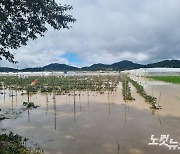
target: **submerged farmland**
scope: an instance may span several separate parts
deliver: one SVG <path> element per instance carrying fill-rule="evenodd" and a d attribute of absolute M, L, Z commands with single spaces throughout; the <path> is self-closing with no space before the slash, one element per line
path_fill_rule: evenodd
<path fill-rule="evenodd" d="M 131 154 L 146 153 L 150 154 L 163 152 L 169 154 L 169 148 L 161 146 L 153 147 L 148 145 L 152 134 L 160 135 L 169 133 L 175 140 L 178 133 L 178 129 L 179 123 L 177 122 L 180 116 L 178 108 L 179 102 L 178 95 L 180 90 L 179 86 L 174 87 L 170 85 L 163 85 L 158 81 L 153 85 L 150 79 L 144 78 L 130 79 L 121 74 L 117 73 L 112 75 L 98 75 L 68 76 L 30 76 L 32 77 L 4 76 L 0 76 L 1 86 L 0 84 L 1 92 L 0 97 L 1 113 L 3 117 L 0 121 L 1 135 L 11 131 L 15 134 L 27 139 L 25 147 L 32 149 L 36 144 L 41 148 L 43 153 L 61 153 L 65 154 L 74 153 L 76 154 L 91 153 L 109 154 L 114 153 L 129 153 Z M 151 108 L 148 102 L 151 98 L 155 99 L 157 103 L 161 105 L 162 109 Z M 172 88 L 176 88 L 176 92 L 172 93 Z M 136 88 L 142 89 L 140 92 Z M 148 101 L 142 97 L 147 97 Z M 169 102 L 171 99 L 171 105 Z"/>

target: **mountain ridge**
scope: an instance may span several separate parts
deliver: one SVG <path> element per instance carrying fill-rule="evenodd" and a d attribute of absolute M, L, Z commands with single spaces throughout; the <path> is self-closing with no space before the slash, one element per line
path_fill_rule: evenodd
<path fill-rule="evenodd" d="M 123 61 L 112 63 L 114 64 L 104 64 L 100 63 L 94 64 L 90 66 L 84 67 L 81 68 L 64 64 L 54 63 L 49 64 L 42 67 L 27 68 L 21 69 L 16 69 L 8 67 L 0 67 L 0 72 L 18 72 L 16 71 L 25 72 L 33 72 L 52 71 L 99 71 L 97 70 L 108 71 L 115 70 L 117 71 L 134 69 L 143 68 L 154 68 L 158 67 L 173 68 L 180 68 L 180 60 L 165 60 L 154 63 L 150 63 L 145 65 L 132 62 L 133 61 L 124 60 Z"/>

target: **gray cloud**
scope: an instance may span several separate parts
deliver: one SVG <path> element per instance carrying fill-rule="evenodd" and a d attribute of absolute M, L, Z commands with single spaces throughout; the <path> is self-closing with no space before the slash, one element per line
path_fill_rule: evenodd
<path fill-rule="evenodd" d="M 42 66 L 54 62 L 71 64 L 64 56 L 65 53 L 70 52 L 76 53 L 83 62 L 84 65 L 89 65 L 93 63 L 111 63 L 126 59 L 141 63 L 146 63 L 164 59 L 180 59 L 180 22 L 179 18 L 180 10 L 180 1 L 178 0 L 111 0 L 56 0 L 63 4 L 70 4 L 75 8 L 68 13 L 72 14 L 77 19 L 76 23 L 72 24 L 73 29 L 67 30 L 55 31 L 50 28 L 44 38 L 40 38 L 34 42 L 30 41 L 28 45 L 16 51 L 16 59 L 20 62 L 18 67 L 37 66 Z M 7 64 L 5 61 L 3 64 Z"/>

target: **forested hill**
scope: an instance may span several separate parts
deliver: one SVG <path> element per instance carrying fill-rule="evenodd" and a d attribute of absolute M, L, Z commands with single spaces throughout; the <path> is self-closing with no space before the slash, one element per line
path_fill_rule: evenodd
<path fill-rule="evenodd" d="M 100 64 L 94 64 L 90 66 L 80 68 L 63 64 L 54 63 L 41 67 L 29 68 L 21 69 L 17 69 L 5 67 L 0 67 L 0 72 L 15 72 L 19 71 L 24 72 L 34 72 L 51 71 L 96 71 L 100 70 L 104 71 L 113 70 L 119 70 L 117 71 L 126 70 L 142 68 L 155 68 L 159 67 L 172 68 L 180 68 L 180 60 L 166 60 L 155 63 L 152 63 L 145 65 L 131 62 L 131 61 L 124 60 L 124 61 L 117 62 L 110 65 L 104 64 L 98 63 Z"/>

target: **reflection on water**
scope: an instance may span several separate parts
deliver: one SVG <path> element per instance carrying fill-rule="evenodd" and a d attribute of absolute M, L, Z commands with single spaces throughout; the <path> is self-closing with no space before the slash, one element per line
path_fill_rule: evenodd
<path fill-rule="evenodd" d="M 28 122 L 30 122 L 30 113 L 29 109 L 27 110 L 28 116 Z"/>
<path fill-rule="evenodd" d="M 54 128 L 56 131 L 56 97 L 53 93 L 53 100 L 54 112 Z"/>
<path fill-rule="evenodd" d="M 46 92 L 46 116 L 48 113 L 48 106 L 49 102 L 48 95 Z"/>
<path fill-rule="evenodd" d="M 180 104 L 178 98 L 180 90 L 180 85 L 165 85 L 159 84 L 152 85 L 147 82 L 140 82 L 145 86 L 145 90 L 150 94 L 158 98 L 158 102 L 163 106 L 163 110 L 156 111 L 152 114 L 153 111 L 149 109 L 149 104 L 144 103 L 144 99 L 137 94 L 135 89 L 131 84 L 132 95 L 137 99 L 134 101 L 130 101 L 124 102 L 121 92 L 121 84 L 115 91 L 107 91 L 103 94 L 89 91 L 73 91 L 65 95 L 55 95 L 55 93 L 49 94 L 48 93 L 29 96 L 25 95 L 21 95 L 21 92 L 8 90 L 4 91 L 2 95 L 0 95 L 0 104 L 3 109 L 13 109 L 22 107 L 22 103 L 28 100 L 40 106 L 39 108 L 25 111 L 20 118 L 0 121 L 0 127 L 6 129 L 30 139 L 34 143 L 38 143 L 45 151 L 45 153 L 62 154 L 82 154 L 87 153 L 92 154 L 113 154 L 117 153 L 130 154 L 138 154 L 145 153 L 149 154 L 156 153 L 162 153 L 169 154 L 170 152 L 166 147 L 152 146 L 148 146 L 152 134 L 159 136 L 162 134 L 170 134 L 174 140 L 179 141 L 180 126 L 179 122 L 180 118 L 180 111 L 179 113 Z M 170 151 L 174 153 L 179 153 L 179 151 Z"/>

